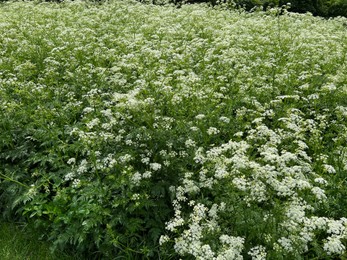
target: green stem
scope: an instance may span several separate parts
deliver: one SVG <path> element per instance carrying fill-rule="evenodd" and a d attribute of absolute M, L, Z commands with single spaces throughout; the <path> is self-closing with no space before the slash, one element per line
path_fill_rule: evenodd
<path fill-rule="evenodd" d="M 13 182 L 24 187 L 29 188 L 29 186 L 24 184 L 9 177 L 1 173 L 0 174 L 0 178 L 1 178 L 8 181 Z"/>

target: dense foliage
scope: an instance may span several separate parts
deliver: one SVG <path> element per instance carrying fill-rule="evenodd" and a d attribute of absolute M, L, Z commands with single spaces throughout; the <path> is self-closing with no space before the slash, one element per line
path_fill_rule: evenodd
<path fill-rule="evenodd" d="M 63 260 L 77 260 L 81 259 L 77 253 L 75 256 L 71 250 L 67 252 L 57 251 L 54 253 L 51 252 L 49 245 L 46 241 L 40 241 L 41 233 L 39 229 L 33 228 L 26 223 L 20 223 L 6 222 L 1 219 L 0 226 L 0 259 L 6 260 L 9 259 L 26 259 Z"/>
<path fill-rule="evenodd" d="M 347 16 L 347 0 L 294 0 L 290 1 L 282 0 L 234 0 L 235 3 L 240 6 L 245 6 L 247 11 L 256 6 L 262 6 L 266 9 L 269 5 L 270 7 L 277 6 L 281 6 L 286 5 L 290 2 L 290 12 L 299 12 L 301 13 L 310 12 L 315 15 L 324 16 Z"/>
<path fill-rule="evenodd" d="M 345 145 L 347 137 L 347 44 L 345 18 L 326 20 L 303 14 L 285 13 L 279 17 L 277 9 L 251 13 L 212 8 L 202 5 L 187 5 L 182 7 L 145 5 L 135 2 L 114 1 L 99 6 L 76 1 L 58 4 L 48 3 L 5 3 L 0 6 L 0 182 L 0 206 L 4 216 L 29 219 L 45 230 L 43 235 L 53 242 L 53 248 L 73 247 L 89 257 L 144 259 L 175 259 L 179 257 L 203 259 L 286 259 L 346 257 L 347 219 L 346 207 L 347 151 Z"/>
<path fill-rule="evenodd" d="M 178 4 L 187 3 L 199 3 L 203 2 L 212 4 L 213 5 L 223 5 L 227 4 L 230 8 L 241 8 L 250 11 L 256 8 L 260 8 L 263 10 L 267 10 L 268 8 L 290 6 L 289 10 L 292 12 L 296 12 L 303 13 L 309 12 L 315 15 L 319 16 L 328 17 L 343 16 L 347 17 L 347 0 L 294 0 L 290 1 L 284 0 L 138 0 L 141 2 L 148 2 L 158 4 L 164 2 L 174 3 Z"/>

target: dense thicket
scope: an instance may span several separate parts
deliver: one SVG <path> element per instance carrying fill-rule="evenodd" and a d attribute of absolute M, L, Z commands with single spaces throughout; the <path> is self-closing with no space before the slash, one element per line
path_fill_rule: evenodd
<path fill-rule="evenodd" d="M 79 1 L 60 3 L 13 2 L 1 4 L 0 11 L 0 212 L 13 219 L 30 221 L 44 230 L 42 237 L 52 241 L 55 249 L 72 247 L 87 259 L 250 259 L 346 259 L 347 235 L 347 74 L 347 51 L 346 18 L 323 19 L 307 14 L 267 12 L 250 12 L 208 8 L 204 5 L 161 6 L 141 4 L 135 1 L 113 0 L 108 3 L 97 5 Z"/>
<path fill-rule="evenodd" d="M 347 16 L 347 0 L 294 0 L 290 1 L 286 0 L 233 0 L 235 1 L 229 0 L 220 1 L 218 0 L 189 0 L 187 1 L 191 3 L 202 2 L 208 2 L 214 5 L 216 5 L 222 2 L 226 2 L 233 3 L 236 7 L 240 8 L 244 8 L 247 10 L 251 10 L 255 7 L 261 7 L 264 9 L 271 7 L 283 6 L 289 4 L 291 5 L 289 11 L 303 13 L 310 12 L 315 15 L 320 16 L 328 17 L 339 16 Z M 180 0 L 171 0 L 176 3 L 182 1 Z M 185 2 L 187 0 L 183 0 Z"/>
<path fill-rule="evenodd" d="M 281 6 L 290 3 L 291 5 L 290 11 L 302 13 L 309 12 L 313 13 L 314 15 L 325 16 L 347 16 L 347 0 L 294 0 L 290 1 L 286 0 L 235 0 L 236 4 L 240 6 L 245 6 L 248 10 L 256 6 L 264 6 L 265 8 L 269 6 Z"/>

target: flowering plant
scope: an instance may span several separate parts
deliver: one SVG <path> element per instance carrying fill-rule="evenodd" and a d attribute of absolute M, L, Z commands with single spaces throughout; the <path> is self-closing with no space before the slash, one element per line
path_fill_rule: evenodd
<path fill-rule="evenodd" d="M 4 213 L 33 222 L 47 231 L 42 235 L 52 241 L 54 248 L 73 246 L 84 258 L 124 256 L 133 259 L 141 258 L 168 259 L 180 257 L 202 259 L 297 259 L 321 256 L 327 258 L 344 257 L 346 250 L 346 174 L 347 170 L 346 139 L 347 95 L 345 18 L 324 20 L 305 14 L 286 13 L 279 17 L 275 11 L 249 13 L 208 7 L 204 5 L 185 5 L 178 9 L 171 6 L 156 6 L 115 0 L 101 5 L 77 1 L 58 4 L 48 3 L 17 2 L 0 4 L 0 41 L 2 45 L 0 63 L 0 199 Z"/>

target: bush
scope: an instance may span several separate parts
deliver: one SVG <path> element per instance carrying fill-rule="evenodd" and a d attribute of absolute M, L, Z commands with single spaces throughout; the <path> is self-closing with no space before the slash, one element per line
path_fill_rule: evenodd
<path fill-rule="evenodd" d="M 6 17 L 6 22 L 0 23 L 1 58 L 0 63 L 0 190 L 1 209 L 19 218 L 27 218 L 46 231 L 43 236 L 51 241 L 54 249 L 73 248 L 86 258 L 175 259 L 179 257 L 209 259 L 219 256 L 228 259 L 267 255 L 272 259 L 292 259 L 343 256 L 347 239 L 345 190 L 347 162 L 345 144 L 347 129 L 346 65 L 344 61 L 346 50 L 344 18 L 326 20 L 298 14 L 272 15 L 272 10 L 267 13 L 219 10 L 195 5 L 185 5 L 180 9 L 169 6 L 144 5 L 134 2 L 114 1 L 100 6 L 85 2 L 47 3 L 8 3 L 1 6 L 0 17 Z"/>
<path fill-rule="evenodd" d="M 274 7 L 280 7 L 285 6 L 290 3 L 289 11 L 293 12 L 304 13 L 309 12 L 314 15 L 326 17 L 343 16 L 347 17 L 347 8 L 346 10 L 347 2 L 344 0 L 307 0 L 295 0 L 291 1 L 279 0 L 237 0 L 231 1 L 201 0 L 193 0 L 187 2 L 191 3 L 202 2 L 207 2 L 215 5 L 219 3 L 223 3 L 228 2 L 232 7 L 242 8 L 246 10 L 251 10 L 255 7 L 262 7 L 263 10 Z M 177 3 L 177 1 L 174 2 Z"/>
<path fill-rule="evenodd" d="M 283 0 L 277 1 L 263 1 L 259 0 L 257 1 L 253 1 L 247 0 L 249 1 L 234 1 L 239 6 L 244 6 L 248 10 L 252 9 L 255 6 L 263 6 L 265 10 L 267 7 L 281 6 L 286 5 L 290 3 L 289 11 L 303 13 L 310 12 L 315 15 L 326 17 L 343 16 L 347 17 L 347 1 L 345 0 L 299 0 L 287 1 Z"/>
<path fill-rule="evenodd" d="M 339 1 L 332 1 L 328 8 L 328 15 L 331 16 L 343 16 L 347 17 L 347 1 L 345 0 L 341 0 Z"/>

